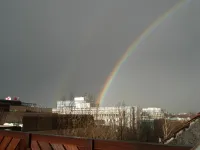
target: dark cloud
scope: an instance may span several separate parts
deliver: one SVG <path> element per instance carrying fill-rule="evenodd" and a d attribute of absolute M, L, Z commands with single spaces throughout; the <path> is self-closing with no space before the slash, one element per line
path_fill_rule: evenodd
<path fill-rule="evenodd" d="M 88 92 L 98 94 L 106 79 L 111 70 L 130 44 L 159 16 L 168 10 L 180 0 L 167 1 L 153 0 L 142 0 L 136 1 L 128 0 L 124 1 L 118 0 L 104 0 L 50 1 L 4 1 L 0 2 L 0 63 L 1 73 L 0 77 L 1 89 L 0 96 L 3 97 L 9 95 L 19 95 L 24 101 L 31 102 L 35 102 L 44 105 L 51 106 L 55 105 L 56 100 L 71 91 L 79 95 Z M 177 13 L 174 17 L 162 24 L 152 37 L 146 41 L 139 53 L 135 54 L 130 57 L 122 68 L 116 79 L 110 88 L 110 92 L 107 97 L 106 104 L 113 104 L 118 102 L 116 97 L 125 99 L 125 102 L 134 105 L 156 105 L 168 108 L 172 110 L 183 110 L 188 107 L 188 99 L 193 100 L 193 103 L 198 103 L 198 92 L 194 89 L 198 89 L 198 59 L 198 31 L 199 21 L 197 15 L 199 14 L 198 1 L 193 1 L 190 7 L 186 8 L 181 13 Z M 181 106 L 167 105 L 173 101 L 183 102 Z M 121 88 L 118 83 L 121 83 L 125 87 Z M 196 109 L 195 104 L 189 108 Z M 113 91 L 117 90 L 117 94 Z"/>

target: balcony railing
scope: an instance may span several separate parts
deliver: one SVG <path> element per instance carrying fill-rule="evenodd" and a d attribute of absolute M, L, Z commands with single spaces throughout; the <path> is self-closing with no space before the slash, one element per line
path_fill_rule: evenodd
<path fill-rule="evenodd" d="M 4 150 L 6 149 L 13 150 L 17 149 L 22 150 L 30 149 L 35 150 L 64 150 L 68 149 L 73 150 L 80 150 L 78 149 L 85 150 L 190 150 L 191 148 L 192 147 L 172 146 L 157 144 L 153 144 L 143 143 L 131 142 L 113 141 L 88 139 L 82 138 L 69 137 L 55 136 L 45 135 L 17 132 L 5 131 L 1 130 L 0 133 L 0 150 Z"/>

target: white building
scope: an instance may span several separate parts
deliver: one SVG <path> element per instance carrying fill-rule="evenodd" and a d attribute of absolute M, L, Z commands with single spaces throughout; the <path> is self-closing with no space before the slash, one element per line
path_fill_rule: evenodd
<path fill-rule="evenodd" d="M 84 97 L 80 97 L 78 98 L 74 98 L 74 101 L 58 101 L 57 104 L 57 108 L 52 110 L 54 113 L 67 114 L 89 114 L 93 115 L 95 120 L 97 120 L 102 123 L 100 124 L 107 125 L 124 125 L 128 127 L 133 127 L 137 128 L 137 123 L 140 118 L 140 112 L 138 108 L 139 107 L 134 106 L 114 107 L 90 107 L 90 103 L 87 103 L 84 99 Z"/>
<path fill-rule="evenodd" d="M 159 108 L 151 107 L 153 108 L 143 108 L 141 112 L 141 118 L 142 120 L 157 119 L 161 119 L 165 117 L 165 111 L 163 109 Z"/>
<path fill-rule="evenodd" d="M 64 115 L 66 110 L 67 112 L 68 108 L 73 109 L 71 108 L 75 109 L 88 108 L 90 108 L 90 103 L 87 103 L 84 99 L 84 97 L 75 97 L 74 100 L 73 100 L 57 101 L 57 108 L 61 114 L 62 112 Z"/>

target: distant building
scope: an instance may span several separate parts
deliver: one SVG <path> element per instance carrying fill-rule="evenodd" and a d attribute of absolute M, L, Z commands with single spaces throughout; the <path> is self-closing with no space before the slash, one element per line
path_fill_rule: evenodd
<path fill-rule="evenodd" d="M 27 114 L 32 114 L 36 115 L 41 114 L 52 113 L 52 108 L 45 108 L 37 107 L 36 104 L 28 103 L 21 102 L 20 100 L 10 100 L 0 99 L 0 125 L 4 125 L 2 124 L 8 125 L 23 126 L 22 121 L 23 117 Z"/>
<path fill-rule="evenodd" d="M 172 115 L 170 119 L 173 120 L 181 120 L 179 121 L 183 120 L 181 121 L 186 121 L 191 119 L 196 116 L 195 114 L 187 113 L 178 113 L 180 114 L 176 114 Z"/>
<path fill-rule="evenodd" d="M 84 97 L 75 97 L 74 100 L 73 100 L 57 101 L 57 108 L 59 111 L 60 112 L 64 114 L 65 114 L 65 110 L 66 112 L 70 107 L 70 109 L 74 108 L 73 109 L 90 108 L 90 103 L 87 103 L 84 99 Z"/>
<path fill-rule="evenodd" d="M 159 108 L 151 107 L 153 108 L 143 108 L 141 112 L 141 118 L 142 120 L 146 120 L 153 119 L 153 120 L 156 119 L 161 119 L 165 117 L 165 111 L 163 109 Z"/>
<path fill-rule="evenodd" d="M 86 101 L 84 97 L 75 97 L 73 101 L 68 100 L 64 101 L 58 101 L 57 104 L 57 108 L 52 110 L 54 113 L 65 114 L 90 114 L 94 116 L 95 120 L 99 123 L 103 125 L 118 125 L 122 124 L 128 127 L 133 127 L 137 128 L 137 123 L 140 118 L 140 112 L 138 107 L 134 106 L 114 107 L 91 107 L 90 103 Z"/>

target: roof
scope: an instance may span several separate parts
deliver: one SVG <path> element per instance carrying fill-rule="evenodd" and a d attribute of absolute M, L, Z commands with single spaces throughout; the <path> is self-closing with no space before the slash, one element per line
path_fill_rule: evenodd
<path fill-rule="evenodd" d="M 164 143 L 168 143 L 168 141 L 170 141 L 177 137 L 178 134 L 184 131 L 189 128 L 190 128 L 190 127 L 196 120 L 200 119 L 200 114 L 199 113 L 190 120 L 185 123 L 174 132 L 171 134 L 161 142 Z"/>
<path fill-rule="evenodd" d="M 21 101 L 15 100 L 8 100 L 0 99 L 0 103 L 14 105 L 21 105 Z"/>

